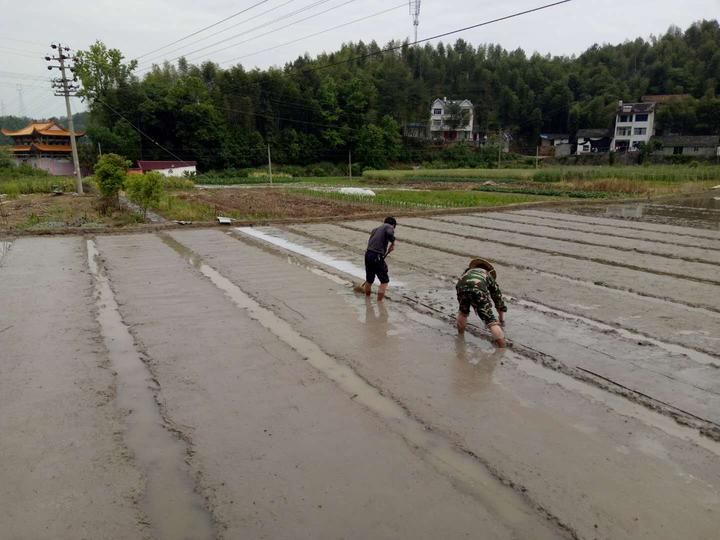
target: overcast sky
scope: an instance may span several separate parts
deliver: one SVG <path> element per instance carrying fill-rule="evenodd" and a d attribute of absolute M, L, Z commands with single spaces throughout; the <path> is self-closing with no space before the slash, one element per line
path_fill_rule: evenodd
<path fill-rule="evenodd" d="M 140 69 L 153 60 L 171 59 L 185 53 L 189 61 L 215 60 L 225 67 L 239 62 L 247 67 L 281 65 L 306 52 L 313 54 L 337 49 L 344 41 L 373 40 L 383 44 L 390 40 L 412 37 L 413 28 L 407 0 L 217 0 L 74 0 L 52 7 L 42 1 L 0 0 L 0 112 L 41 117 L 65 114 L 63 99 L 52 95 L 44 57 L 52 40 L 61 40 L 76 49 L 85 48 L 97 39 L 123 51 L 127 58 L 139 57 Z M 720 0 L 574 0 L 568 3 L 536 13 L 461 33 L 445 39 L 450 42 L 460 37 L 473 44 L 495 43 L 509 49 L 522 48 L 529 52 L 570 55 L 578 53 L 595 43 L 619 43 L 629 39 L 663 33 L 673 24 L 684 28 L 696 20 L 717 18 L 720 13 Z M 419 33 L 422 38 L 539 6 L 553 0 L 422 0 Z M 251 9 L 203 32 L 152 54 L 148 53 L 247 8 Z M 311 37 L 306 36 L 369 16 L 369 18 Z M 82 108 L 78 100 L 73 100 L 73 107 Z"/>

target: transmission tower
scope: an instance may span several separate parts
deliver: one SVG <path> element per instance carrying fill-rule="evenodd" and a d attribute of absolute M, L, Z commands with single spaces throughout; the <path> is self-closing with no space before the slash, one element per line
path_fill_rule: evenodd
<path fill-rule="evenodd" d="M 413 18 L 414 32 L 414 43 L 416 43 L 418 39 L 418 29 L 420 17 L 421 0 L 409 0 L 409 8 L 410 14 Z"/>
<path fill-rule="evenodd" d="M 80 88 L 78 82 L 78 78 L 75 72 L 75 68 L 72 64 L 75 60 L 71 52 L 70 48 L 59 43 L 52 43 L 51 47 L 55 53 L 45 57 L 45 60 L 49 62 L 47 70 L 58 69 L 61 76 L 52 80 L 52 85 L 55 91 L 54 95 L 64 97 L 66 106 L 68 127 L 69 127 L 73 161 L 76 179 L 76 190 L 78 194 L 83 194 L 82 177 L 79 163 L 76 139 L 73 119 L 69 97 L 76 95 Z"/>

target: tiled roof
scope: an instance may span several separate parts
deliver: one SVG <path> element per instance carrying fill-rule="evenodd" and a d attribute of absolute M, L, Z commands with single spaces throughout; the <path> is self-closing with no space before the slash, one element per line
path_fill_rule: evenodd
<path fill-rule="evenodd" d="M 140 160 L 137 162 L 139 168 L 143 170 L 149 170 L 168 169 L 178 167 L 191 167 L 196 166 L 197 162 L 195 161 L 156 161 Z"/>
<path fill-rule="evenodd" d="M 50 136 L 59 136 L 70 137 L 71 133 L 60 125 L 53 121 L 38 123 L 32 123 L 23 128 L 14 131 L 3 128 L 1 131 L 3 135 L 11 137 L 31 136 L 35 134 Z M 76 131 L 75 135 L 79 137 L 84 135 L 85 133 L 81 131 Z"/>
<path fill-rule="evenodd" d="M 720 145 L 720 136 L 713 135 L 709 136 L 676 135 L 675 135 L 668 136 L 656 137 L 653 139 L 660 142 L 665 147 L 710 147 L 715 148 Z"/>
<path fill-rule="evenodd" d="M 620 105 L 618 105 L 617 112 L 619 114 L 644 113 L 649 113 L 654 111 L 655 107 L 655 102 L 645 102 L 643 103 L 623 103 Z"/>
<path fill-rule="evenodd" d="M 602 138 L 609 137 L 610 133 L 608 129 L 602 128 L 592 128 L 588 129 L 582 129 L 578 130 L 577 135 L 578 138 Z"/>

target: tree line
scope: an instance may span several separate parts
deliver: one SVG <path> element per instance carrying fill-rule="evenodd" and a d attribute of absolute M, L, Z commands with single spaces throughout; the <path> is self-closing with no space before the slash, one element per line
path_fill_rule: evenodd
<path fill-rule="evenodd" d="M 634 101 L 647 94 L 689 94 L 692 98 L 661 108 L 659 124 L 674 132 L 708 134 L 720 130 L 720 26 L 717 20 L 696 22 L 684 31 L 673 26 L 665 34 L 614 45 L 595 45 L 578 56 L 527 55 L 523 50 L 508 51 L 497 45 L 474 46 L 461 39 L 451 44 L 413 46 L 408 43 L 390 43 L 396 50 L 386 53 L 378 43 L 347 43 L 335 52 L 312 57 L 304 55 L 280 68 L 246 70 L 240 65 L 223 69 L 211 61 L 194 66 L 182 58 L 175 64 L 157 65 L 141 76 L 134 61 L 126 61 L 121 52 L 98 42 L 78 55 L 77 67 L 90 113 L 87 135 L 105 151 L 118 153 L 130 159 L 195 159 L 203 171 L 255 166 L 266 161 L 268 144 L 277 163 L 305 165 L 322 161 L 346 162 L 349 152 L 366 167 L 385 167 L 389 162 L 425 160 L 434 150 L 426 144 L 401 137 L 405 123 L 427 123 L 433 98 L 470 99 L 475 107 L 476 128 L 480 133 L 509 132 L 517 144 L 534 147 L 540 132 L 569 133 L 588 127 L 611 127 L 618 100 Z"/>

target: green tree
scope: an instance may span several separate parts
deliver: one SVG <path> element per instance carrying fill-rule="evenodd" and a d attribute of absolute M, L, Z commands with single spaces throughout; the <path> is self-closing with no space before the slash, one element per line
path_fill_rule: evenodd
<path fill-rule="evenodd" d="M 449 129 L 454 131 L 467 126 L 470 118 L 470 112 L 468 109 L 464 108 L 457 102 L 449 102 L 445 110 L 445 122 Z"/>
<path fill-rule="evenodd" d="M 127 176 L 127 172 L 131 163 L 123 157 L 116 154 L 105 154 L 99 158 L 94 168 L 95 176 L 97 182 L 103 199 L 103 203 L 102 207 L 105 211 L 117 205 L 119 193 L 123 186 Z"/>
<path fill-rule="evenodd" d="M 164 178 L 158 171 L 152 171 L 145 174 L 129 175 L 125 181 L 125 190 L 129 199 L 140 207 L 143 213 L 144 219 L 147 215 L 148 209 L 158 205 L 164 192 Z"/>

